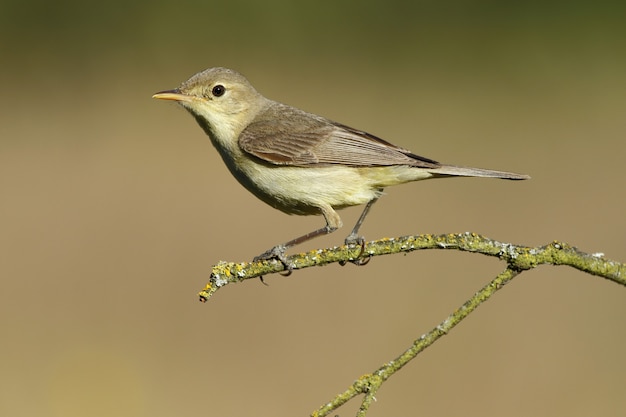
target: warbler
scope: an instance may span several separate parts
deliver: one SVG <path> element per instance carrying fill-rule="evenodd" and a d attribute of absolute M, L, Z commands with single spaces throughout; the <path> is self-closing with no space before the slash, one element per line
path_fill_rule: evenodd
<path fill-rule="evenodd" d="M 333 232 L 343 225 L 337 210 L 347 207 L 365 204 L 365 208 L 351 232 L 345 240 L 346 244 L 364 244 L 364 239 L 357 234 L 365 218 L 386 187 L 425 179 L 451 177 L 487 177 L 511 180 L 524 180 L 531 177 L 523 174 L 443 164 L 431 159 L 420 156 L 371 134 L 266 98 L 253 87 L 244 76 L 231 69 L 216 67 L 197 73 L 177 88 L 156 93 L 152 98 L 177 101 L 190 113 L 207 134 L 233 176 L 247 189 L 267 204 L 288 214 L 325 216 L 326 226 L 271 248 L 255 258 L 255 260 L 276 258 L 291 270 L 285 254 L 287 249 L 321 235 Z"/>

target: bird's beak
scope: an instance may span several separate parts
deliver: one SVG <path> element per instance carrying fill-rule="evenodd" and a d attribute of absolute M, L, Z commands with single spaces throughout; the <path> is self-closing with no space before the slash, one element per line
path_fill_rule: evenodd
<path fill-rule="evenodd" d="M 152 96 L 152 98 L 164 100 L 172 100 L 182 102 L 191 102 L 193 99 L 193 97 L 180 93 L 182 92 L 178 89 L 171 90 L 167 90 L 156 93 Z"/>

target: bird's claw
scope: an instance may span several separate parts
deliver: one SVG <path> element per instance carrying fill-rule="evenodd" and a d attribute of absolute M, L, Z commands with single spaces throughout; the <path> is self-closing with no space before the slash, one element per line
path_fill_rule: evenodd
<path fill-rule="evenodd" d="M 287 276 L 291 275 L 293 270 L 293 266 L 287 259 L 285 253 L 286 247 L 283 245 L 278 245 L 257 256 L 252 260 L 255 262 L 265 260 L 270 260 L 275 259 L 281 262 L 284 266 L 284 270 L 280 275 Z"/>
<path fill-rule="evenodd" d="M 360 251 L 358 255 L 355 259 L 348 261 L 358 266 L 362 266 L 367 264 L 371 260 L 371 256 L 362 257 L 365 251 L 365 242 L 366 244 L 365 237 L 351 234 L 345 239 L 345 245 L 350 246 L 360 246 Z M 348 262 L 346 261 L 340 261 L 339 263 L 342 267 Z"/>

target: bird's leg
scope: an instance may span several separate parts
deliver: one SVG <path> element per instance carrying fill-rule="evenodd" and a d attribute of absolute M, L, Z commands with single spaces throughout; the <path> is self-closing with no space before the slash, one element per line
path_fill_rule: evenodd
<path fill-rule="evenodd" d="M 364 209 L 352 230 L 350 234 L 346 237 L 345 242 L 346 245 L 361 245 L 361 250 L 357 258 L 352 263 L 359 265 L 364 265 L 368 263 L 371 258 L 369 257 L 365 258 L 361 258 L 362 255 L 365 249 L 365 238 L 359 235 L 358 232 L 365 218 L 369 212 L 374 203 L 378 200 L 379 197 L 376 197 L 367 203 Z"/>
<path fill-rule="evenodd" d="M 328 234 L 333 232 L 342 226 L 342 222 L 339 216 L 331 206 L 325 206 L 323 207 L 319 207 L 327 223 L 325 227 L 316 230 L 282 244 L 275 246 L 267 251 L 256 257 L 255 257 L 253 261 L 276 259 L 280 261 L 284 266 L 288 276 L 293 269 L 293 265 L 288 262 L 284 252 L 290 248 L 322 235 Z"/>
<path fill-rule="evenodd" d="M 350 245 L 357 244 L 362 245 L 365 240 L 363 236 L 359 236 L 358 232 L 370 210 L 373 205 L 378 199 L 380 197 L 376 197 L 369 201 L 366 205 L 364 209 L 352 230 L 350 234 L 346 237 L 345 242 L 346 245 Z"/>
<path fill-rule="evenodd" d="M 327 234 L 332 232 L 328 225 L 322 228 L 306 234 L 282 244 L 277 245 L 263 253 L 255 257 L 253 261 L 276 259 L 280 261 L 287 269 L 291 269 L 284 252 L 289 248 L 292 247 L 321 235 Z"/>

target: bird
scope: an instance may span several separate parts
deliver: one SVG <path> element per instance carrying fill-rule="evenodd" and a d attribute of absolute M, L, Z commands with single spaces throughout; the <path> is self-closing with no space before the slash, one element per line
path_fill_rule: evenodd
<path fill-rule="evenodd" d="M 365 205 L 360 217 L 345 240 L 346 245 L 360 245 L 362 255 L 365 241 L 359 234 L 360 228 L 374 203 L 379 199 L 386 187 L 427 179 L 453 177 L 483 177 L 517 180 L 530 179 L 528 175 L 502 171 L 443 164 L 432 159 L 420 156 L 369 133 L 267 98 L 260 94 L 245 77 L 235 70 L 215 66 L 195 74 L 177 88 L 156 93 L 152 97 L 156 99 L 175 101 L 190 113 L 208 136 L 230 172 L 243 186 L 262 201 L 285 213 L 295 215 L 322 215 L 326 222 L 325 226 L 275 246 L 256 257 L 253 261 L 278 259 L 289 272 L 292 268 L 285 254 L 286 250 L 316 237 L 334 232 L 342 226 L 342 220 L 336 211 L 350 206 Z M 359 256 L 353 263 L 364 264 L 369 259 Z"/>

